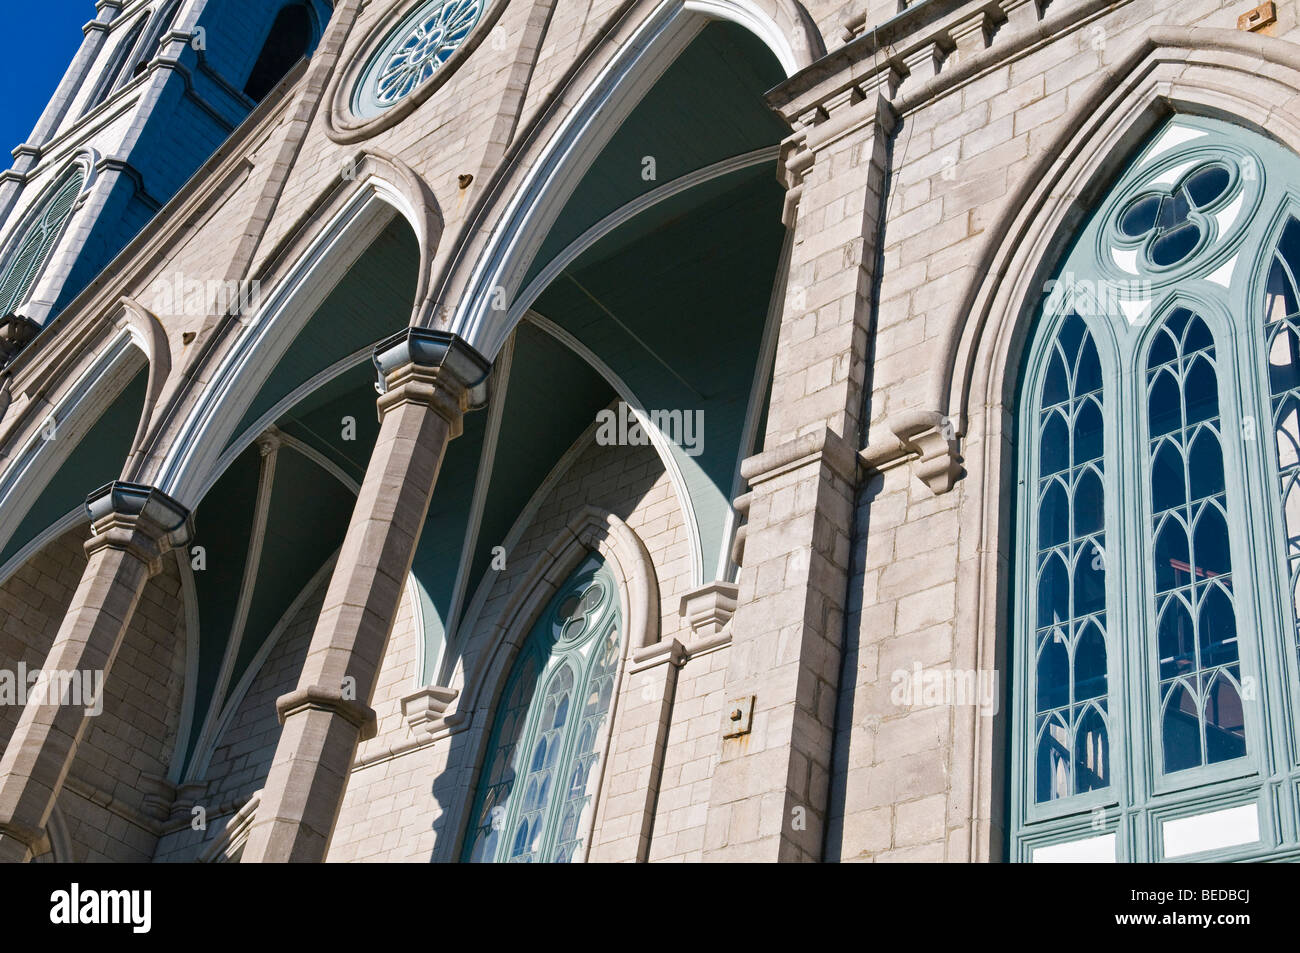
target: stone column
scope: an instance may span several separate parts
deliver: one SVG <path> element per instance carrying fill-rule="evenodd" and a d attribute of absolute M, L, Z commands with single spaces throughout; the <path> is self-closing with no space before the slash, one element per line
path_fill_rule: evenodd
<path fill-rule="evenodd" d="M 828 103 L 810 107 L 792 106 L 787 115 L 798 130 L 784 146 L 783 165 L 788 187 L 786 222 L 795 231 L 787 293 L 778 341 L 764 452 L 744 462 L 741 470 L 751 489 L 736 504 L 748 517 L 737 544 L 740 586 L 725 687 L 725 707 L 717 730 L 722 757 L 713 777 L 703 856 L 710 861 L 820 860 L 828 798 L 833 735 L 848 588 L 851 531 L 857 489 L 869 336 L 887 170 L 888 140 L 896 124 L 895 112 L 882 95 L 894 89 L 898 77 L 886 70 L 874 89 L 851 88 Z"/>
<path fill-rule="evenodd" d="M 162 558 L 172 547 L 186 544 L 192 530 L 188 511 L 161 491 L 144 486 L 116 481 L 91 494 L 86 503 L 93 535 L 84 545 L 89 560 L 67 613 L 55 637 L 43 671 L 58 675 L 43 697 L 30 698 L 0 762 L 0 861 L 25 862 L 40 839 L 90 717 L 87 711 L 103 698 L 87 698 L 87 687 L 101 691 L 146 582 L 161 569 Z"/>
<path fill-rule="evenodd" d="M 376 347 L 374 359 L 382 392 L 378 402 L 381 427 L 316 627 L 297 689 L 277 700 L 283 730 L 242 859 L 249 862 L 323 862 L 343 798 L 358 744 L 376 733 L 376 717 L 369 703 L 448 441 L 461 434 L 463 413 L 484 403 L 490 364 L 455 334 L 410 328 Z"/>

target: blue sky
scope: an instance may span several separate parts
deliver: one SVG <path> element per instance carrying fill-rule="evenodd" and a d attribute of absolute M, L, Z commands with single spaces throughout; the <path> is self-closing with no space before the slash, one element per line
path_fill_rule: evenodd
<path fill-rule="evenodd" d="M 27 0 L 5 3 L 5 27 L 0 32 L 0 170 L 12 165 L 11 150 L 28 136 L 83 40 L 82 26 L 96 16 L 93 0 Z"/>

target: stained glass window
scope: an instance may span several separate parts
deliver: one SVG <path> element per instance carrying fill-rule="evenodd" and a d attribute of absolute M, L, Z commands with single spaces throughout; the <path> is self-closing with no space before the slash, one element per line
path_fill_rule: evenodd
<path fill-rule="evenodd" d="M 1276 490 L 1281 509 L 1286 603 L 1291 615 L 1290 643 L 1300 650 L 1300 282 L 1300 219 L 1289 218 L 1270 261 L 1261 326 L 1263 347 L 1267 358 L 1268 389 L 1270 398 L 1272 445 L 1277 472 Z"/>
<path fill-rule="evenodd" d="M 1148 352 L 1146 377 L 1154 570 L 1154 624 L 1159 661 L 1158 675 L 1164 772 L 1172 772 L 1244 756 L 1245 734 L 1240 688 L 1241 676 L 1229 541 L 1215 344 L 1202 318 L 1181 307 L 1162 322 Z"/>
<path fill-rule="evenodd" d="M 474 862 L 572 862 L 584 859 L 595 802 L 621 652 L 619 595 L 610 571 L 594 556 L 580 567 L 537 620 L 515 662 L 496 715 L 464 850 L 464 859 Z"/>

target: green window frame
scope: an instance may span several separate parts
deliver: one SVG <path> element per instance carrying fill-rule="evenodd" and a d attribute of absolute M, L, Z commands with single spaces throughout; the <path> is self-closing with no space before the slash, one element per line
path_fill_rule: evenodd
<path fill-rule="evenodd" d="M 1156 130 L 1089 214 L 1045 289 L 1024 356 L 1017 407 L 1017 474 L 1014 550 L 1009 855 L 1011 859 L 1226 860 L 1300 855 L 1300 728 L 1296 709 L 1300 629 L 1300 157 L 1263 136 L 1218 120 L 1179 115 Z"/>
<path fill-rule="evenodd" d="M 622 615 L 618 585 L 605 562 L 594 553 L 577 568 L 538 617 L 514 662 L 499 701 L 479 780 L 461 858 L 468 862 L 579 862 L 585 859 L 598 796 L 622 652 Z"/>
<path fill-rule="evenodd" d="M 33 285 L 45 267 L 56 243 L 73 211 L 85 183 L 85 171 L 78 163 L 65 171 L 43 199 L 37 203 L 36 208 L 19 231 L 0 276 L 0 317 L 13 313 L 28 296 Z"/>

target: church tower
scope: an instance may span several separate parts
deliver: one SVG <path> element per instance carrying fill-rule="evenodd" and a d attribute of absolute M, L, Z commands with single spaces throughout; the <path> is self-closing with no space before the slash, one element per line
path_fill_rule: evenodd
<path fill-rule="evenodd" d="M 0 367 L 5 364 L 101 273 L 112 260 L 302 59 L 311 54 L 333 9 L 326 0 L 98 0 L 95 18 L 84 26 L 85 39 L 28 139 L 13 149 L 14 166 L 0 174 Z"/>

